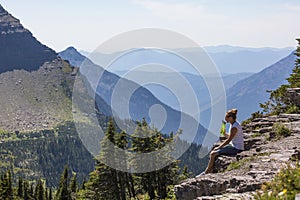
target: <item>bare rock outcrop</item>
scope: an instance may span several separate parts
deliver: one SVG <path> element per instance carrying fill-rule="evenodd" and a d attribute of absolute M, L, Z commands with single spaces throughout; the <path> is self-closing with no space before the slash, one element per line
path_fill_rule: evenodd
<path fill-rule="evenodd" d="M 297 159 L 300 159 L 300 114 L 282 114 L 278 116 L 273 116 L 256 119 L 244 127 L 246 150 L 234 157 L 220 156 L 216 159 L 214 173 L 209 174 L 196 178 L 189 179 L 179 185 L 175 186 L 175 191 L 177 199 L 183 200 L 204 199 L 252 199 L 255 191 L 261 188 L 262 184 L 271 180 L 272 180 L 277 173 L 288 164 L 294 164 Z M 291 130 L 292 134 L 287 137 L 282 137 L 279 139 L 271 139 L 274 134 L 272 127 L 274 123 L 282 123 Z"/>

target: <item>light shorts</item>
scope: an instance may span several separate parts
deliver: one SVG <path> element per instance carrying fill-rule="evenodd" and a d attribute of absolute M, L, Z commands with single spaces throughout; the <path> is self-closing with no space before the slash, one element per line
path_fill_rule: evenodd
<path fill-rule="evenodd" d="M 232 146 L 228 145 L 220 149 L 216 150 L 218 156 L 219 155 L 225 155 L 234 156 L 238 153 L 242 152 L 244 150 L 240 150 Z"/>

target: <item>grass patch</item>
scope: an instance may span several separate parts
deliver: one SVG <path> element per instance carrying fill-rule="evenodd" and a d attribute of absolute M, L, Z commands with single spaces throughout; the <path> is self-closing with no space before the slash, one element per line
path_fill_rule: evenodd
<path fill-rule="evenodd" d="M 275 123 L 272 128 L 273 131 L 275 132 L 276 138 L 279 138 L 283 136 L 283 137 L 287 137 L 291 135 L 291 130 L 287 128 L 284 124 L 280 123 Z"/>
<path fill-rule="evenodd" d="M 263 135 L 262 134 L 258 132 L 257 132 L 253 134 L 252 133 L 251 138 L 259 137 Z"/>
<path fill-rule="evenodd" d="M 228 165 L 225 171 L 230 171 L 235 169 L 239 169 L 240 168 L 247 163 L 253 161 L 257 158 L 261 156 L 268 156 L 272 153 L 275 153 L 273 152 L 263 152 L 265 153 L 260 153 L 254 156 L 249 157 L 242 159 L 238 161 L 233 162 Z"/>
<path fill-rule="evenodd" d="M 277 153 L 275 152 L 263 152 L 265 153 L 260 153 L 256 156 L 268 156 L 273 153 Z"/>
<path fill-rule="evenodd" d="M 68 73 L 68 74 L 72 72 L 73 70 L 73 69 L 70 64 L 64 61 L 63 62 L 63 71 L 64 73 Z"/>
<path fill-rule="evenodd" d="M 244 158 L 244 159 L 230 163 L 226 169 L 225 171 L 230 171 L 232 170 L 241 168 L 243 165 L 249 162 L 254 160 L 254 156 L 252 157 Z"/>

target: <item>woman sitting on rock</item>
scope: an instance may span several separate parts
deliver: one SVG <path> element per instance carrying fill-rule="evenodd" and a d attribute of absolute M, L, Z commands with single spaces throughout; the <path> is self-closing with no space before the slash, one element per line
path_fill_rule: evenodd
<path fill-rule="evenodd" d="M 228 155 L 232 156 L 243 151 L 244 149 L 244 140 L 242 128 L 239 122 L 236 121 L 237 115 L 237 109 L 232 109 L 228 111 L 227 110 L 225 117 L 225 121 L 230 124 L 229 133 L 225 133 L 225 135 L 227 139 L 223 141 L 220 145 L 212 150 L 210 154 L 210 159 L 207 167 L 206 170 L 196 177 L 198 177 L 202 175 L 204 175 L 211 172 L 213 168 L 214 164 L 215 158 L 220 155 Z"/>

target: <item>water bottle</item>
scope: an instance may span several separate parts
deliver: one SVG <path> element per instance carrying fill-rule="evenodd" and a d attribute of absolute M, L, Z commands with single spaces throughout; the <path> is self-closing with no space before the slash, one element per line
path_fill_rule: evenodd
<path fill-rule="evenodd" d="M 222 123 L 220 131 L 220 135 L 221 137 L 225 137 L 226 129 L 226 123 L 223 119 L 222 122 Z"/>

